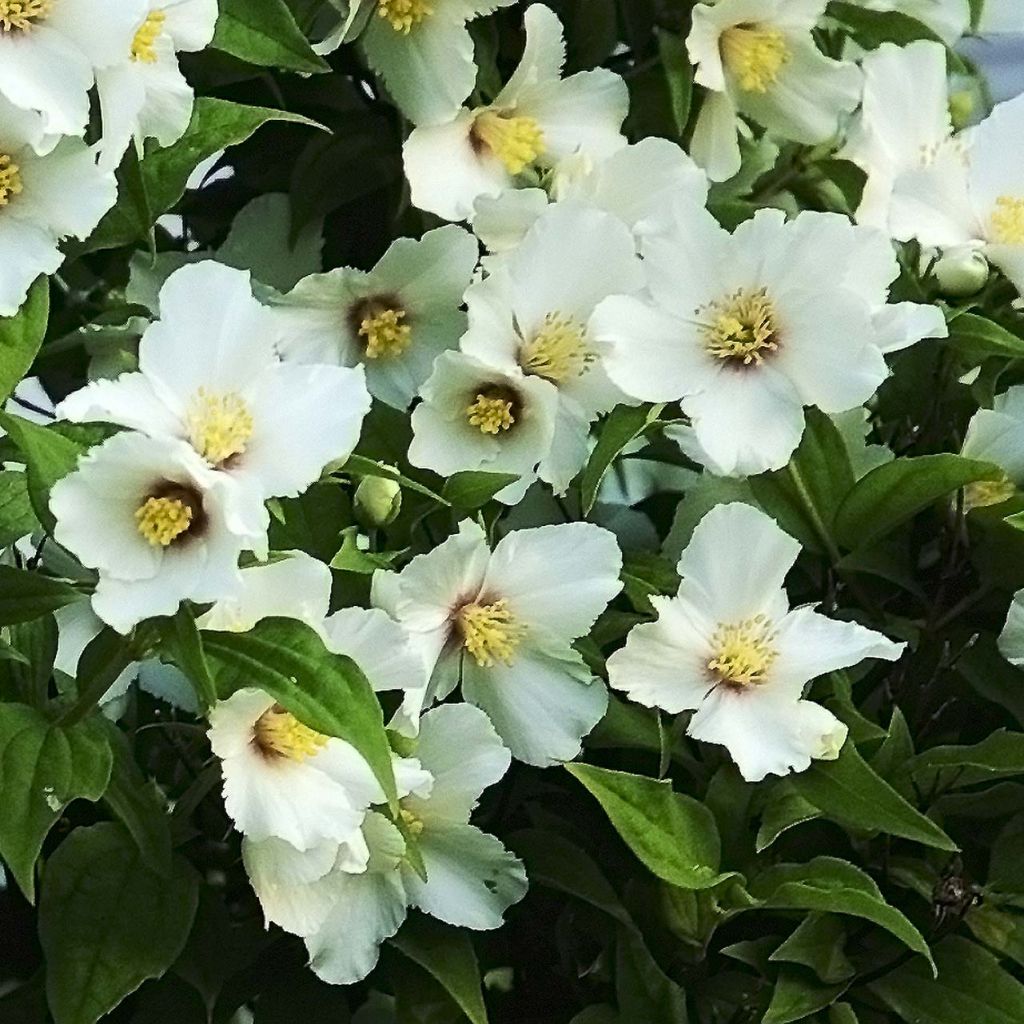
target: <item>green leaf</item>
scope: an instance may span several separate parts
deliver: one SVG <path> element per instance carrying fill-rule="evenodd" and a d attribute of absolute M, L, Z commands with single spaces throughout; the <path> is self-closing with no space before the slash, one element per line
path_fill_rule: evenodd
<path fill-rule="evenodd" d="M 162 648 L 189 680 L 195 691 L 200 708 L 207 710 L 217 701 L 217 692 L 206 657 L 202 640 L 193 613 L 187 605 L 182 604 L 175 615 L 157 620 Z"/>
<path fill-rule="evenodd" d="M 8 547 L 21 538 L 33 533 L 40 525 L 33 510 L 31 499 L 29 495 L 27 477 L 25 473 L 13 470 L 0 470 L 0 549 Z"/>
<path fill-rule="evenodd" d="M 763 810 L 761 821 L 756 838 L 756 850 L 759 854 L 769 847 L 786 831 L 804 822 L 821 817 L 821 811 L 796 791 L 792 786 L 790 779 L 785 779 L 773 784 L 771 795 Z"/>
<path fill-rule="evenodd" d="M 1024 357 L 1024 340 L 1000 325 L 982 316 L 970 313 L 961 313 L 950 321 L 948 344 L 968 360 L 977 363 L 989 357 L 1018 358 Z"/>
<path fill-rule="evenodd" d="M 803 1019 L 831 1004 L 847 987 L 846 983 L 832 984 L 822 984 L 811 972 L 797 968 L 782 968 L 768 1008 L 762 1020 L 762 1024 L 790 1024 Z"/>
<path fill-rule="evenodd" d="M 49 280 L 42 275 L 34 282 L 23 305 L 13 317 L 0 318 L 0 406 L 8 399 L 19 382 L 25 377 L 32 365 L 44 339 L 49 317 Z"/>
<path fill-rule="evenodd" d="M 694 68 L 690 61 L 685 42 L 680 35 L 663 30 L 657 30 L 658 48 L 668 87 L 673 118 L 677 136 L 680 140 L 684 137 L 689 120 L 692 105 Z"/>
<path fill-rule="evenodd" d="M 904 1020 L 913 1024 L 1017 1024 L 1024 1019 L 1024 986 L 1002 968 L 997 958 L 968 939 L 950 935 L 935 948 L 938 977 L 934 979 L 916 961 L 900 967 L 869 985 L 872 992 Z"/>
<path fill-rule="evenodd" d="M 374 552 L 362 549 L 358 543 L 359 532 L 357 527 L 350 527 L 342 531 L 343 541 L 340 549 L 330 562 L 330 567 L 342 571 L 372 576 L 378 569 L 390 569 L 394 560 L 402 552 Z"/>
<path fill-rule="evenodd" d="M 49 831 L 71 801 L 80 798 L 96 801 L 103 796 L 111 776 L 112 756 L 106 737 L 96 723 L 86 722 L 69 729 L 54 724 L 39 711 L 20 704 L 0 704 L 0 808 L 0 854 L 28 899 L 35 901 L 34 866 Z"/>
<path fill-rule="evenodd" d="M 266 67 L 276 67 L 297 72 L 314 73 L 330 71 L 329 63 L 315 53 L 283 0 L 260 0 L 259 4 L 248 0 L 220 0 L 220 14 L 211 46 L 249 63 Z"/>
<path fill-rule="evenodd" d="M 83 595 L 69 584 L 43 575 L 37 572 L 14 568 L 9 566 L 0 566 L 0 625 L 8 625 L 35 620 L 69 604 L 82 600 Z"/>
<path fill-rule="evenodd" d="M 38 520 L 51 533 L 55 520 L 49 508 L 49 495 L 53 485 L 76 468 L 79 456 L 85 451 L 85 446 L 63 435 L 52 427 L 39 425 L 8 413 L 0 412 L 0 427 L 6 430 L 25 460 L 30 500 Z"/>
<path fill-rule="evenodd" d="M 600 486 L 609 469 L 625 448 L 645 430 L 657 417 L 660 407 L 619 405 L 615 408 L 601 424 L 598 441 L 580 478 L 582 508 L 584 515 L 589 515 L 596 501 Z"/>
<path fill-rule="evenodd" d="M 48 614 L 28 622 L 15 624 L 8 627 L 11 655 L 15 663 L 9 667 L 11 690 L 0 685 L 0 694 L 3 698 L 41 709 L 46 704 L 58 645 L 58 629 L 54 616 Z"/>
<path fill-rule="evenodd" d="M 618 833 L 641 861 L 659 878 L 685 889 L 701 889 L 710 888 L 729 876 L 718 874 L 720 842 L 712 813 L 696 800 L 674 793 L 670 782 L 596 767 L 580 763 L 572 763 L 564 766 L 600 803 Z"/>
<path fill-rule="evenodd" d="M 288 121 L 315 127 L 321 127 L 305 117 L 282 110 L 240 104 L 201 95 L 196 101 L 189 126 L 181 139 L 172 145 L 156 151 L 142 161 L 140 166 L 141 182 L 145 188 L 152 216 L 157 217 L 171 209 L 182 198 L 190 174 L 201 162 L 228 147 L 244 142 L 260 127 L 270 121 Z M 84 245 L 85 252 L 131 244 L 141 238 L 136 217 L 119 202 L 103 219 Z"/>
<path fill-rule="evenodd" d="M 104 823 L 74 830 L 48 862 L 40 909 L 40 934 L 47 962 L 47 996 L 55 1024 L 93 1024 L 148 979 L 162 976 L 179 955 L 187 939 L 197 906 L 198 878 L 188 863 L 178 857 L 168 877 L 154 872 L 145 863 L 138 848 L 126 831 L 117 823 Z"/>
<path fill-rule="evenodd" d="M 807 863 L 778 865 L 764 871 L 754 879 L 749 888 L 752 895 L 760 900 L 764 909 L 784 909 L 832 912 L 858 917 L 871 922 L 888 931 L 910 949 L 924 957 L 934 966 L 929 948 L 922 935 L 902 913 L 887 903 L 872 878 L 853 864 L 836 858 L 819 856 Z"/>
<path fill-rule="evenodd" d="M 837 761 L 813 761 L 809 770 L 789 780 L 796 793 L 832 819 L 851 827 L 903 837 L 934 848 L 950 851 L 957 850 L 956 844 L 934 823 L 911 805 L 867 764 L 851 742 L 846 742 Z"/>
<path fill-rule="evenodd" d="M 951 453 L 907 458 L 901 458 L 872 470 L 858 481 L 838 511 L 836 526 L 838 539 L 852 549 L 866 546 L 890 533 L 935 502 L 950 495 L 970 483 L 982 480 L 1001 480 L 1004 475 L 1000 468 L 990 463 L 970 460 Z"/>
<path fill-rule="evenodd" d="M 469 935 L 463 930 L 453 928 L 424 915 L 415 914 L 408 919 L 392 942 L 405 956 L 424 969 L 445 989 L 473 1024 L 487 1024 L 488 1018 L 482 994 L 482 986 L 477 958 Z"/>
<path fill-rule="evenodd" d="M 352 659 L 329 652 L 314 629 L 296 620 L 267 618 L 248 633 L 203 632 L 203 646 L 214 673 L 218 696 L 226 698 L 240 688 L 256 687 L 268 693 L 305 724 L 323 734 L 345 739 L 364 756 L 393 805 L 397 800 L 390 748 L 384 725 L 382 709 L 369 682 Z"/>
<path fill-rule="evenodd" d="M 947 786 L 960 788 L 1009 776 L 1024 775 L 1024 733 L 997 730 L 980 743 L 968 746 L 954 745 L 934 747 L 920 754 L 904 766 L 904 770 L 924 785 L 934 784 L 937 773 L 949 771 L 953 777 L 947 777 Z"/>
<path fill-rule="evenodd" d="M 660 1024 L 688 1024 L 685 993 L 677 983 L 666 975 L 652 955 L 639 931 L 633 927 L 620 926 L 617 930 L 615 972 L 616 997 L 623 1020 L 634 1022 L 656 1022 Z"/>
<path fill-rule="evenodd" d="M 506 486 L 516 482 L 519 478 L 518 474 L 467 471 L 455 474 L 447 480 L 442 490 L 442 497 L 459 512 L 472 512 L 482 507 Z"/>
<path fill-rule="evenodd" d="M 841 918 L 833 914 L 812 913 L 801 922 L 790 936 L 768 958 L 773 962 L 795 963 L 810 968 L 822 982 L 832 985 L 845 982 L 855 974 L 855 968 L 845 953 L 846 931 Z"/>

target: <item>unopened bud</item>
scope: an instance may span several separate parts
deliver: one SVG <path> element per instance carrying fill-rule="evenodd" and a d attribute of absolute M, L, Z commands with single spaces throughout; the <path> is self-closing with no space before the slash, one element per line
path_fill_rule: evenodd
<path fill-rule="evenodd" d="M 378 528 L 385 527 L 394 522 L 400 512 L 402 504 L 402 492 L 398 482 L 384 477 L 368 476 L 361 481 L 356 490 L 354 500 L 354 511 L 361 524 L 368 528 Z"/>
<path fill-rule="evenodd" d="M 990 272 L 988 261 L 980 250 L 958 249 L 943 254 L 934 265 L 933 272 L 944 295 L 954 298 L 968 297 L 977 293 L 987 283 Z"/>
<path fill-rule="evenodd" d="M 949 100 L 949 109 L 951 121 L 955 130 L 960 130 L 969 124 L 976 108 L 976 95 L 968 89 L 963 89 L 951 93 Z"/>

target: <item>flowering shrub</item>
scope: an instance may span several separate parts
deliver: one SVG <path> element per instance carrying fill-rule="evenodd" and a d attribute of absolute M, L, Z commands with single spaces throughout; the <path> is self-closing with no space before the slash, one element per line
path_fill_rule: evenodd
<path fill-rule="evenodd" d="M 753 1024 L 1014 1024 L 1024 1017 L 1024 96 L 994 105 L 963 37 L 1024 31 L 1017 0 L 52 0 L 0 0 L 0 1020 L 5 1024 Z"/>

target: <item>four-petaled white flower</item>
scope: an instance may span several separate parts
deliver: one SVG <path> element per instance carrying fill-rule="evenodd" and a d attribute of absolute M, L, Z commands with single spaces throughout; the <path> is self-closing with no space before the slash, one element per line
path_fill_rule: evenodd
<path fill-rule="evenodd" d="M 824 12 L 828 0 L 720 0 L 712 5 L 701 3 L 694 8 L 692 29 L 687 41 L 690 59 L 696 66 L 695 81 L 708 90 L 699 114 L 689 151 L 714 182 L 729 179 L 740 169 L 740 115 L 747 117 L 784 139 L 811 144 L 825 142 L 837 134 L 841 116 L 855 109 L 860 99 L 862 82 L 860 70 L 852 63 L 833 60 L 819 51 L 812 34 Z"/>
<path fill-rule="evenodd" d="M 626 144 L 620 130 L 628 109 L 628 88 L 619 76 L 600 68 L 560 78 L 566 52 L 561 23 L 551 9 L 536 3 L 525 12 L 526 46 L 522 61 L 509 81 L 489 105 L 463 110 L 444 124 L 417 127 L 404 145 L 405 167 L 414 206 L 453 221 L 471 218 L 477 198 L 497 195 L 509 188 L 538 183 L 541 173 L 574 155 L 599 161 Z"/>
<path fill-rule="evenodd" d="M 430 374 L 437 354 L 456 347 L 467 320 L 461 309 L 464 293 L 474 275 L 479 253 L 478 242 L 462 228 L 450 225 L 429 232 L 418 240 L 403 238 L 395 242 L 370 273 L 347 267 L 303 278 L 288 295 L 274 297 L 271 309 L 277 318 L 281 350 L 286 358 L 305 363 L 364 366 L 370 393 L 395 408 L 406 409 Z"/>
<path fill-rule="evenodd" d="M 805 606 L 791 610 L 783 583 L 801 548 L 764 513 L 740 502 L 715 507 L 701 520 L 679 562 L 680 586 L 677 596 L 652 598 L 658 619 L 633 628 L 623 649 L 608 658 L 609 683 L 638 703 L 674 714 L 695 711 L 686 731 L 695 739 L 725 745 L 746 781 L 759 781 L 767 775 L 806 770 L 812 759 L 835 758 L 845 740 L 847 729 L 829 710 L 802 698 L 807 683 L 818 676 L 857 664 L 867 657 L 895 661 L 906 647 L 855 623 L 830 619 Z"/>
<path fill-rule="evenodd" d="M 1018 486 L 1024 485 L 1024 385 L 1017 385 L 994 397 L 992 408 L 978 410 L 970 420 L 961 451 L 962 457 L 992 463 L 1000 467 L 1004 474 L 1003 479 L 975 481 L 964 488 L 964 505 L 966 509 L 996 505 L 1006 501 L 1014 495 Z"/>
<path fill-rule="evenodd" d="M 641 245 L 649 297 L 611 297 L 599 306 L 590 325 L 596 340 L 608 347 L 603 360 L 610 379 L 635 400 L 662 402 L 681 400 L 707 464 L 719 475 L 750 475 L 783 467 L 802 438 L 805 405 L 816 406 L 831 414 L 848 410 L 868 400 L 889 373 L 882 354 L 948 331 L 939 308 L 906 303 L 887 305 L 888 286 L 899 274 L 898 262 L 886 234 L 836 215 L 804 212 L 788 223 L 780 210 L 762 210 L 729 235 L 704 208 L 678 200 L 660 223 L 649 222 Z"/>
<path fill-rule="evenodd" d="M 39 115 L 14 106 L 0 94 L 0 316 L 13 316 L 25 299 L 32 281 L 41 274 L 51 274 L 60 268 L 64 258 L 58 245 L 64 237 L 86 238 L 117 199 L 117 188 L 113 173 L 99 170 L 95 152 L 78 138 L 65 138 L 54 147 L 52 138 L 47 142 Z M 0 27 L 0 76 L 3 71 L 3 31 Z"/>
<path fill-rule="evenodd" d="M 592 524 L 574 523 L 515 531 L 503 538 L 491 552 L 483 529 L 467 519 L 456 534 L 430 552 L 414 558 L 400 573 L 377 572 L 373 582 L 373 602 L 387 611 L 420 642 L 433 669 L 428 700 L 446 698 L 460 683 L 464 699 L 484 710 L 516 759 L 542 766 L 570 760 L 579 753 L 582 740 L 605 714 L 607 692 L 570 644 L 586 633 L 620 588 L 621 554 L 613 534 Z"/>
<path fill-rule="evenodd" d="M 980 252 L 1024 294 L 1024 95 L 998 105 L 981 124 L 964 132 L 940 148 L 928 165 L 903 172 L 894 182 L 890 224 L 893 237 L 903 240 L 916 239 L 923 245 L 943 250 L 967 250 Z"/>
<path fill-rule="evenodd" d="M 218 15 L 217 0 L 144 0 L 145 20 L 116 62 L 97 71 L 96 78 L 103 123 L 102 159 L 105 165 L 116 166 L 133 139 L 140 148 L 147 138 L 154 138 L 162 148 L 173 144 L 184 134 L 192 114 L 195 93 L 178 68 L 177 52 L 203 50 L 212 40 Z"/>
<path fill-rule="evenodd" d="M 146 0 L 0 0 L 0 95 L 21 109 L 41 112 L 47 132 L 73 136 L 83 135 L 90 111 L 89 91 L 94 83 L 96 70 L 121 63 L 146 18 Z"/>
<path fill-rule="evenodd" d="M 169 277 L 160 294 L 161 319 L 147 329 L 139 346 L 139 369 L 112 380 L 96 381 L 68 397 L 59 407 L 59 416 L 76 421 L 102 420 L 141 430 L 155 437 L 173 437 L 188 442 L 209 467 L 233 483 L 239 511 L 250 534 L 266 533 L 269 517 L 263 502 L 270 497 L 296 496 L 317 480 L 328 463 L 346 459 L 356 445 L 370 402 L 362 369 L 282 362 L 276 352 L 276 321 L 253 296 L 249 274 L 212 262 L 202 262 L 182 268 Z"/>
<path fill-rule="evenodd" d="M 97 616 L 122 634 L 146 618 L 173 614 L 182 600 L 209 602 L 238 595 L 242 585 L 237 564 L 240 553 L 264 543 L 259 535 L 253 537 L 235 511 L 237 504 L 231 480 L 214 470 L 187 444 L 174 438 L 158 438 L 127 431 L 111 438 L 80 457 L 77 469 L 54 485 L 49 504 L 56 520 L 54 539 L 100 575 L 91 603 Z"/>

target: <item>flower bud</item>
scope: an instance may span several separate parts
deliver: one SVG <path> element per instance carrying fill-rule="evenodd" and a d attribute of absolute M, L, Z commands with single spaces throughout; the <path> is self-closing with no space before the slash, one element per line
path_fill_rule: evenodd
<path fill-rule="evenodd" d="M 368 528 L 382 528 L 392 523 L 400 513 L 402 502 L 401 488 L 398 482 L 382 477 L 368 476 L 361 481 L 356 490 L 354 500 L 354 511 L 361 524 Z"/>
<path fill-rule="evenodd" d="M 987 283 L 990 271 L 989 265 L 984 255 L 980 251 L 961 248 L 944 253 L 934 265 L 933 272 L 944 295 L 955 298 L 967 297 L 975 294 Z"/>

